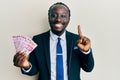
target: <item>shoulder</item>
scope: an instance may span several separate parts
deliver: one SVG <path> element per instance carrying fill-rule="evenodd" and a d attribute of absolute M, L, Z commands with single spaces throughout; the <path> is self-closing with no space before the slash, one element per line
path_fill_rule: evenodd
<path fill-rule="evenodd" d="M 50 31 L 49 31 L 39 34 L 33 36 L 33 39 L 39 39 L 47 37 L 51 36 L 50 35 Z"/>
<path fill-rule="evenodd" d="M 79 37 L 80 36 L 76 34 L 68 31 L 66 31 L 66 36 L 71 37 L 74 39 L 78 39 Z"/>

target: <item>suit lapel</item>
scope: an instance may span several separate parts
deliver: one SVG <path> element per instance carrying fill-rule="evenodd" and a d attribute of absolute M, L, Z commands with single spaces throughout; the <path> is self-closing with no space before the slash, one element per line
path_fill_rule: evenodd
<path fill-rule="evenodd" d="M 48 31 L 45 35 L 43 39 L 44 39 L 43 42 L 43 44 L 44 48 L 43 48 L 45 52 L 45 55 L 48 68 L 49 73 L 51 73 L 50 70 L 51 69 L 50 62 L 50 32 Z"/>
<path fill-rule="evenodd" d="M 72 54 L 73 41 L 73 37 L 70 33 L 66 31 L 66 36 L 67 48 L 67 66 L 68 68 L 67 67 L 68 71 L 67 69 L 68 73 L 69 76 L 70 66 Z"/>

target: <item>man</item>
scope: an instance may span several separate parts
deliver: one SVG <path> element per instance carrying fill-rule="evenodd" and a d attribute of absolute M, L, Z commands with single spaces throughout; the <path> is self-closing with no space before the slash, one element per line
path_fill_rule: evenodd
<path fill-rule="evenodd" d="M 77 35 L 67 31 L 66 28 L 70 20 L 70 11 L 68 7 L 63 3 L 59 2 L 54 4 L 49 8 L 48 15 L 49 22 L 51 29 L 48 31 L 44 33 L 34 36 L 33 39 L 38 46 L 37 47 L 29 56 L 29 60 L 28 57 L 28 55 L 26 53 L 22 52 L 17 53 L 14 57 L 14 65 L 21 68 L 23 74 L 32 75 L 39 73 L 39 77 L 38 80 L 80 80 L 80 73 L 81 67 L 84 71 L 88 72 L 92 71 L 92 70 L 94 66 L 94 62 L 92 54 L 91 43 L 89 39 L 87 37 L 83 36 L 79 25 L 78 28 L 78 34 L 80 35 Z"/>

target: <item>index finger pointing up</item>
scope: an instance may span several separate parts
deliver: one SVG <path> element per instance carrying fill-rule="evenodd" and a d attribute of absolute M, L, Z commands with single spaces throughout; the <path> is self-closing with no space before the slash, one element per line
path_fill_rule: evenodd
<path fill-rule="evenodd" d="M 82 34 L 81 29 L 79 24 L 78 27 L 78 33 L 81 38 L 82 36 Z"/>

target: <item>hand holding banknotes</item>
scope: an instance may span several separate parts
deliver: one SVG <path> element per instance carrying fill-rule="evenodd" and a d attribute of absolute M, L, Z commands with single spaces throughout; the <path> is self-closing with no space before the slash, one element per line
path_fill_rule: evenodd
<path fill-rule="evenodd" d="M 16 52 L 16 53 L 13 60 L 15 66 L 20 67 L 25 69 L 29 69 L 30 67 L 29 61 L 28 60 L 28 56 L 37 46 L 37 45 L 31 38 L 24 36 L 14 36 L 12 37 L 13 39 L 14 44 Z"/>
<path fill-rule="evenodd" d="M 20 67 L 25 69 L 29 69 L 30 67 L 30 65 L 28 59 L 28 54 L 27 54 L 24 52 L 18 52 L 14 57 L 13 61 L 15 66 Z"/>

